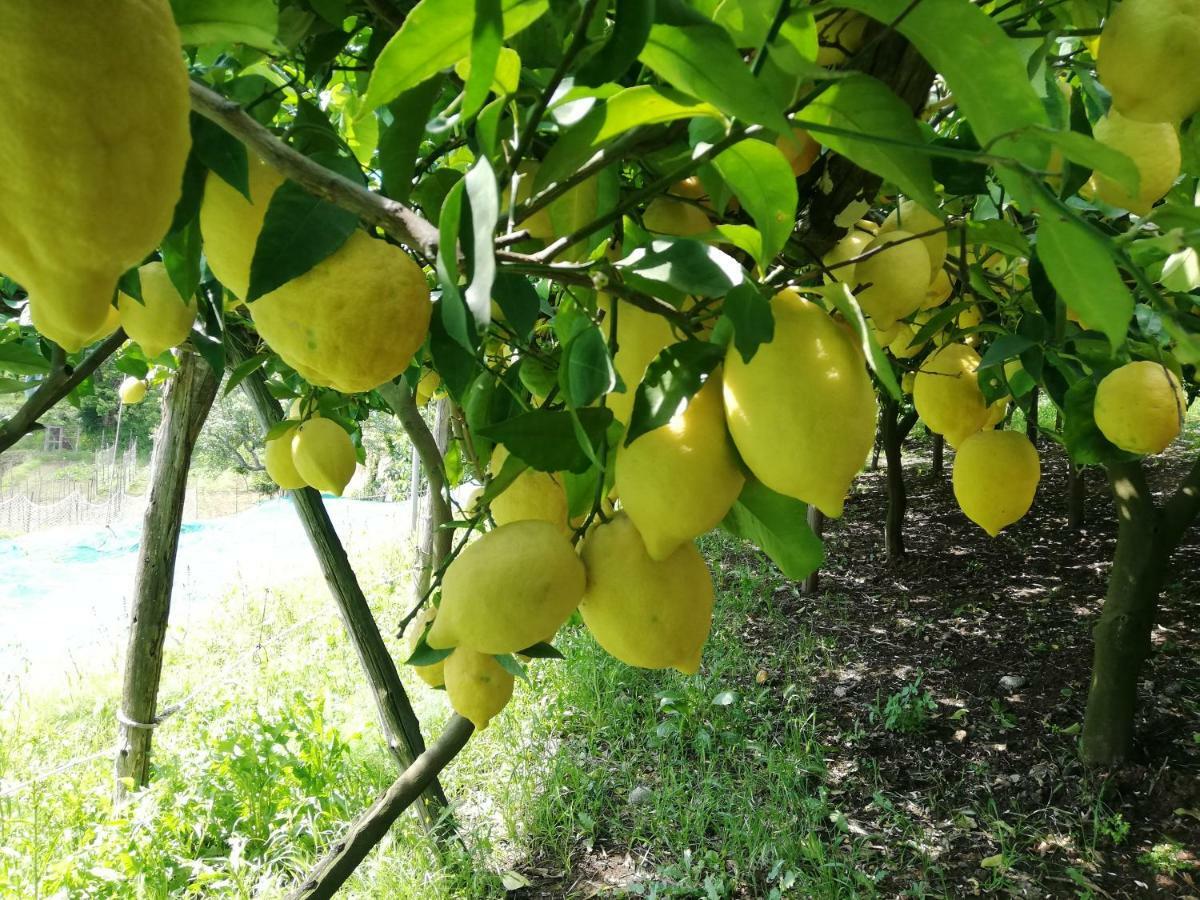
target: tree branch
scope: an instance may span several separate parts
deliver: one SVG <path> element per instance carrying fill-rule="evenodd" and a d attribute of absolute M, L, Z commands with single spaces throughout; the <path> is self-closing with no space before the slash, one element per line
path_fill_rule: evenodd
<path fill-rule="evenodd" d="M 436 742 L 417 758 L 374 804 L 351 825 L 345 835 L 313 869 L 301 885 L 288 895 L 288 900 L 322 900 L 333 897 L 367 855 L 386 834 L 391 826 L 462 749 L 474 731 L 471 721 L 454 714 Z"/>
<path fill-rule="evenodd" d="M 1160 533 L 1172 549 L 1178 545 L 1187 529 L 1200 513 L 1200 457 L 1197 457 L 1192 467 L 1162 508 Z"/>
<path fill-rule="evenodd" d="M 44 377 L 37 387 L 17 411 L 0 425 L 0 453 L 4 452 L 34 428 L 38 419 L 65 397 L 89 376 L 123 344 L 127 337 L 121 328 L 98 345 L 73 371 L 65 364 L 65 357 L 60 348 L 55 348 L 55 363 L 50 373 Z"/>
<path fill-rule="evenodd" d="M 407 205 L 387 198 L 303 156 L 250 116 L 238 104 L 193 80 L 190 85 L 193 110 L 241 141 L 277 170 L 313 195 L 354 213 L 370 225 L 380 228 L 391 237 L 429 259 L 436 256 L 439 235 L 436 227 Z"/>

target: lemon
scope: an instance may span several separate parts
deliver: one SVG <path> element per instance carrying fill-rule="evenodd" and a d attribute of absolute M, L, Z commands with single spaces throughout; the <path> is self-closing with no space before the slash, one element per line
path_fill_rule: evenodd
<path fill-rule="evenodd" d="M 805 131 L 799 128 L 793 128 L 791 135 L 781 135 L 776 139 L 775 144 L 788 162 L 795 176 L 800 177 L 807 173 L 812 167 L 819 155 L 821 145 Z"/>
<path fill-rule="evenodd" d="M 904 372 L 901 378 L 901 391 L 907 395 L 912 395 L 916 374 L 915 372 Z"/>
<path fill-rule="evenodd" d="M 877 235 L 879 226 L 868 220 L 859 220 L 847 233 L 823 258 L 822 262 L 830 271 L 833 279 L 853 286 L 858 283 L 856 277 L 857 264 L 849 262 L 861 255 Z M 830 275 L 826 274 L 825 280 L 830 281 Z"/>
<path fill-rule="evenodd" d="M 250 314 L 261 337 L 289 365 L 310 382 L 347 393 L 370 390 L 402 373 L 426 338 L 431 314 L 430 292 L 423 271 L 399 248 L 357 230 L 336 253 L 295 279 L 250 304 Z"/>
<path fill-rule="evenodd" d="M 983 426 L 983 430 L 990 430 L 1001 424 L 1008 412 L 1009 402 L 1006 398 L 1002 398 L 989 405 L 988 410 L 988 416 Z"/>
<path fill-rule="evenodd" d="M 251 152 L 248 156 L 248 180 L 250 201 L 213 171 L 207 175 L 200 213 L 200 223 L 207 263 L 217 279 L 237 297 L 244 298 L 248 295 L 251 264 L 267 210 L 274 192 L 286 181 L 281 174 Z"/>
<path fill-rule="evenodd" d="M 914 381 L 914 404 L 921 419 L 932 432 L 942 434 L 952 447 L 958 447 L 965 438 L 982 429 L 989 416 L 989 410 L 978 384 L 977 371 L 981 358 L 973 349 L 962 344 L 952 343 L 945 345 L 923 362 Z"/>
<path fill-rule="evenodd" d="M 564 488 L 555 475 L 526 467 L 508 487 L 492 500 L 490 510 L 497 525 L 526 520 L 540 520 L 548 522 L 568 533 L 568 503 Z M 496 445 L 490 461 L 490 471 L 493 477 L 499 474 L 510 453 L 501 445 Z"/>
<path fill-rule="evenodd" d="M 512 696 L 514 685 L 514 676 L 504 669 L 492 655 L 481 653 L 466 647 L 459 647 L 444 662 L 444 682 L 451 705 L 458 714 L 471 721 L 477 729 L 483 729 L 507 704 Z"/>
<path fill-rule="evenodd" d="M 169 276 L 163 263 L 158 261 L 144 264 L 139 270 L 142 302 L 123 293 L 118 295 L 118 306 L 121 326 L 128 337 L 139 345 L 147 357 L 153 358 L 183 342 L 190 334 L 197 312 L 194 297 L 185 301 L 179 294 Z"/>
<path fill-rule="evenodd" d="M 1115 9 L 1104 28 L 1097 57 L 1097 73 L 1102 83 L 1112 93 L 1114 107 L 1123 115 L 1145 122 L 1180 122 L 1200 110 L 1200 69 L 1196 64 L 1196 49 L 1200 44 L 1200 0 L 1124 0 Z"/>
<path fill-rule="evenodd" d="M 911 234 L 918 234 L 944 227 L 945 223 L 941 218 L 914 201 L 905 199 L 888 216 L 879 229 L 879 234 L 884 234 L 902 229 Z M 948 249 L 948 235 L 944 230 L 918 239 L 925 247 L 929 257 L 931 268 L 930 275 L 931 279 L 942 271 Z"/>
<path fill-rule="evenodd" d="M 145 381 L 132 377 L 127 377 L 121 383 L 118 389 L 118 395 L 121 403 L 125 405 L 133 405 L 142 402 L 146 396 L 148 388 Z"/>
<path fill-rule="evenodd" d="M 418 613 L 410 623 L 406 631 L 405 656 L 411 656 L 426 628 L 436 615 L 437 609 L 431 604 L 427 604 Z M 446 659 L 442 659 L 435 663 L 422 666 L 414 665 L 412 667 L 416 674 L 431 688 L 437 688 L 445 685 L 445 676 L 444 671 Z"/>
<path fill-rule="evenodd" d="M 977 304 L 972 304 L 961 311 L 957 317 L 956 322 L 957 329 L 966 330 L 982 324 L 983 320 L 982 312 Z"/>
<path fill-rule="evenodd" d="M 101 327 L 84 342 L 85 346 L 104 340 L 115 332 L 121 325 L 121 321 L 120 314 L 116 306 L 110 304 L 106 313 L 106 317 Z"/>
<path fill-rule="evenodd" d="M 353 477 L 357 463 L 356 451 L 350 435 L 335 421 L 320 417 L 313 417 L 299 425 L 294 431 L 291 444 L 293 464 L 298 475 L 308 486 L 340 496 Z"/>
<path fill-rule="evenodd" d="M 653 198 L 643 214 L 643 225 L 648 231 L 675 236 L 688 237 L 704 234 L 715 227 L 703 210 L 693 204 L 663 196 Z"/>
<path fill-rule="evenodd" d="M 440 374 L 431 369 L 426 369 L 422 374 L 418 381 L 414 394 L 414 398 L 418 407 L 424 408 L 434 396 L 441 384 Z"/>
<path fill-rule="evenodd" d="M 292 442 L 298 423 L 274 438 L 265 441 L 264 465 L 267 473 L 277 486 L 286 490 L 296 490 L 307 486 L 307 482 L 296 469 L 292 452 Z"/>
<path fill-rule="evenodd" d="M 924 342 L 914 345 L 913 341 L 917 334 L 917 330 L 910 325 L 903 323 L 898 323 L 899 327 L 896 336 L 888 346 L 889 350 L 896 359 L 909 359 L 918 355 L 928 343 Z"/>
<path fill-rule="evenodd" d="M 726 431 L 720 371 L 714 372 L 682 411 L 677 412 L 667 424 L 642 435 L 627 446 L 621 445 L 617 451 L 615 485 L 624 508 L 640 533 L 652 560 L 665 560 L 681 546 L 718 525 L 741 493 L 745 481 Z"/>
<path fill-rule="evenodd" d="M 926 291 L 926 295 L 922 305 L 922 309 L 933 309 L 943 305 L 952 295 L 954 289 L 949 276 L 945 269 L 939 269 L 935 274 L 933 279 Z"/>
<path fill-rule="evenodd" d="M 661 351 L 676 340 L 671 324 L 666 318 L 643 310 L 629 303 L 621 302 L 603 293 L 597 297 L 597 306 L 605 312 L 606 318 L 601 327 L 606 337 L 610 334 L 610 317 L 615 313 L 617 317 L 617 349 L 612 362 L 625 387 L 625 392 L 613 392 L 607 395 L 606 404 L 617 420 L 625 425 L 629 423 L 638 386 L 641 382 L 648 366 Z"/>
<path fill-rule="evenodd" d="M 442 602 L 426 642 L 435 649 L 466 646 L 483 653 L 515 653 L 553 636 L 580 602 L 586 581 L 583 566 L 562 529 L 544 521 L 531 519 L 504 524 L 467 546 L 449 566 L 442 580 Z"/>
<path fill-rule="evenodd" d="M 955 457 L 952 480 L 956 499 L 962 511 L 992 537 L 1024 516 L 1032 504 L 1040 477 L 1040 463 L 1036 449 L 1023 433 L 1012 431 L 980 431 L 966 438 L 958 449 Z"/>
<path fill-rule="evenodd" d="M 816 63 L 821 66 L 840 65 L 861 48 L 864 42 L 864 32 L 871 20 L 859 13 L 846 10 L 840 10 L 820 20 L 818 33 L 819 45 Z"/>
<path fill-rule="evenodd" d="M 1153 205 L 1168 192 L 1180 174 L 1182 161 L 1179 138 L 1174 125 L 1170 122 L 1148 123 L 1126 118 L 1115 111 L 1110 111 L 1093 129 L 1094 138 L 1099 142 L 1126 155 L 1135 163 L 1139 176 L 1139 189 L 1137 195 L 1131 195 L 1124 186 L 1097 170 L 1087 185 L 1095 196 L 1108 204 L 1128 210 L 1140 216 L 1148 214 Z"/>
<path fill-rule="evenodd" d="M 41 0 L 7 0 L 0 15 L 0 117 L 5 134 L 0 153 L 0 271 L 26 288 L 37 330 L 69 352 L 77 351 L 104 326 L 119 276 L 144 260 L 168 230 L 178 198 L 190 143 L 188 75 L 168 0 L 124 0 L 118 3 L 48 2 Z"/>
<path fill-rule="evenodd" d="M 760 481 L 774 491 L 811 503 L 830 516 L 840 516 L 846 492 L 873 444 L 877 411 L 874 392 L 861 352 L 852 339 L 821 308 L 803 299 L 794 289 L 784 289 L 771 300 L 776 324 L 773 341 L 762 345 L 748 364 L 731 344 L 724 361 L 724 400 L 727 425 L 745 464 Z"/>
<path fill-rule="evenodd" d="M 867 320 L 871 327 L 873 336 L 877 345 L 882 348 L 887 347 L 900 335 L 904 325 L 902 322 L 895 322 L 889 327 L 885 329 L 880 329 L 874 319 Z"/>
<path fill-rule="evenodd" d="M 665 559 L 657 562 L 650 557 L 636 527 L 629 517 L 622 513 L 589 532 L 580 551 L 587 570 L 587 588 L 579 609 L 586 627 L 607 652 L 624 663 L 644 668 L 675 668 L 687 675 L 698 671 L 702 649 L 711 629 L 714 590 L 707 566 L 694 544 L 686 543 Z"/>
<path fill-rule="evenodd" d="M 912 240 L 910 232 L 896 229 L 879 235 L 866 246 L 864 253 L 886 248 L 856 263 L 855 278 L 858 285 L 869 285 L 857 292 L 857 299 L 864 312 L 875 320 L 879 329 L 889 329 L 897 320 L 908 316 L 920 308 L 925 301 L 931 270 L 928 251 L 920 240 Z"/>
<path fill-rule="evenodd" d="M 1093 412 L 1095 423 L 1107 439 L 1122 450 L 1142 455 L 1160 453 L 1179 435 L 1186 408 L 1186 402 L 1179 380 L 1171 370 L 1159 363 L 1143 360 L 1126 364 L 1109 373 L 1098 385 L 1094 402 Z"/>

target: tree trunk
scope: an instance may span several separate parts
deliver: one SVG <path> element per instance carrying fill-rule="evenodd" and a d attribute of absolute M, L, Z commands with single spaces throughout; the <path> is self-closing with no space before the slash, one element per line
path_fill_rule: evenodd
<path fill-rule="evenodd" d="M 124 802 L 129 791 L 148 783 L 150 750 L 162 667 L 162 652 L 168 623 L 176 555 L 191 457 L 195 442 L 214 400 L 220 378 L 200 357 L 186 351 L 167 387 L 151 467 L 152 474 L 135 579 L 119 721 L 114 794 L 117 804 Z"/>
<path fill-rule="evenodd" d="M 870 471 L 874 472 L 878 470 L 881 451 L 883 447 L 884 410 L 881 406 L 870 459 Z"/>
<path fill-rule="evenodd" d="M 402 683 L 395 663 L 386 646 L 370 608 L 318 492 L 309 488 L 289 492 L 337 606 L 345 628 L 368 680 L 388 748 L 402 769 L 406 769 L 426 749 L 419 723 Z M 447 836 L 453 829 L 442 815 L 448 803 L 439 783 L 435 780 L 429 784 L 416 808 L 421 820 L 434 835 Z M 266 429 L 281 418 L 279 406 L 268 390 L 261 371 L 254 371 L 241 382 L 242 388 L 254 405 Z"/>
<path fill-rule="evenodd" d="M 1082 739 L 1082 756 L 1088 764 L 1110 767 L 1123 761 L 1131 749 L 1140 668 L 1151 651 L 1151 632 L 1172 546 L 1159 532 L 1159 518 L 1140 461 L 1107 465 L 1118 519 L 1118 538 L 1102 614 L 1094 630 L 1094 659 Z"/>
<path fill-rule="evenodd" d="M 1073 461 L 1068 461 L 1067 494 L 1067 526 L 1070 531 L 1079 531 L 1084 524 L 1085 516 L 1086 486 L 1081 469 Z"/>
<path fill-rule="evenodd" d="M 942 476 L 944 472 L 944 437 L 939 434 L 934 434 L 932 441 L 932 461 L 930 473 L 931 477 L 938 478 Z"/>
<path fill-rule="evenodd" d="M 881 437 L 887 465 L 887 506 L 884 533 L 886 558 L 890 563 L 904 557 L 903 525 L 907 502 L 902 459 L 902 446 L 905 434 L 900 418 L 900 407 L 897 401 L 887 398 L 881 406 Z"/>
<path fill-rule="evenodd" d="M 1026 421 L 1026 436 L 1036 448 L 1039 442 L 1039 407 L 1040 393 L 1039 389 L 1036 385 L 1030 393 L 1030 411 L 1027 416 Z"/>
<path fill-rule="evenodd" d="M 807 523 L 815 535 L 820 538 L 824 532 L 825 516 L 818 508 L 810 504 L 807 510 Z M 802 587 L 802 593 L 806 595 L 815 595 L 819 587 L 819 570 L 813 572 L 805 578 Z"/>

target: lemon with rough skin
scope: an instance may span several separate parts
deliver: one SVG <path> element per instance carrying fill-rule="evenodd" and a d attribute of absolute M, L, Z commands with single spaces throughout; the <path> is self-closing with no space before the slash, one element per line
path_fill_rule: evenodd
<path fill-rule="evenodd" d="M 688 675 L 698 671 L 703 646 L 711 630 L 714 591 L 707 564 L 693 543 L 685 543 L 663 561 L 652 560 L 633 521 L 623 512 L 616 517 L 592 530 L 583 541 L 581 553 L 587 572 L 587 588 L 579 608 L 582 619 L 601 647 L 620 661 L 643 668 L 674 668 Z"/>
<path fill-rule="evenodd" d="M 115 305 L 110 304 L 104 321 L 100 328 L 84 342 L 84 347 L 105 339 L 114 333 L 121 325 L 120 313 Z"/>
<path fill-rule="evenodd" d="M 502 667 L 493 655 L 481 653 L 466 647 L 458 647 L 444 662 L 443 672 L 446 691 L 452 707 L 458 714 L 471 721 L 481 731 L 507 704 L 512 697 L 514 686 L 514 676 Z"/>
<path fill-rule="evenodd" d="M 448 567 L 442 580 L 442 601 L 426 642 L 436 650 L 463 645 L 483 653 L 515 653 L 553 636 L 578 605 L 586 582 L 582 563 L 562 529 L 545 521 L 529 519 L 500 526 L 466 547 Z"/>
<path fill-rule="evenodd" d="M 169 276 L 163 263 L 155 261 L 144 265 L 138 270 L 141 289 L 141 301 L 120 292 L 118 298 L 120 323 L 128 337 L 139 345 L 147 357 L 152 359 L 187 339 L 195 321 L 197 309 L 194 297 L 185 301 L 179 294 Z"/>
<path fill-rule="evenodd" d="M 491 501 L 491 514 L 497 525 L 526 520 L 540 520 L 548 522 L 568 533 L 568 503 L 565 491 L 559 479 L 553 474 L 536 470 L 531 467 L 523 470 L 510 485 Z M 488 467 L 493 477 L 498 476 L 509 455 L 507 449 L 502 445 L 496 445 Z"/>
<path fill-rule="evenodd" d="M 1200 44 L 1200 0 L 1124 0 L 1115 9 L 1104 27 L 1098 51 L 1097 72 L 1100 80 L 1112 95 L 1114 107 L 1125 116 L 1147 122 L 1180 122 L 1200 110 L 1200 68 L 1196 64 L 1196 49 Z"/>
<path fill-rule="evenodd" d="M 406 631 L 406 649 L 405 656 L 409 658 L 415 650 L 426 628 L 435 618 L 437 610 L 430 604 L 426 604 L 411 621 Z M 444 659 L 428 665 L 412 665 L 414 672 L 431 688 L 443 687 L 445 683 L 444 669 L 446 660 Z"/>
<path fill-rule="evenodd" d="M 856 264 L 849 261 L 859 257 L 877 236 L 879 226 L 869 220 L 859 220 L 822 259 L 823 264 L 829 271 L 824 277 L 827 282 L 833 280 L 843 282 L 853 287 L 856 283 Z"/>
<path fill-rule="evenodd" d="M 330 386 L 347 393 L 370 390 L 402 373 L 426 338 L 432 310 L 429 288 L 421 268 L 401 249 L 356 230 L 339 250 L 307 272 L 249 304 L 251 316 L 261 337 L 287 363 L 313 385 Z"/>
<path fill-rule="evenodd" d="M 656 561 L 668 558 L 682 545 L 717 526 L 735 502 L 745 482 L 726 430 L 720 370 L 713 372 L 703 386 L 668 423 L 636 438 L 630 445 L 621 445 L 617 451 L 615 484 L 623 507 L 641 534 L 650 557 Z"/>
<path fill-rule="evenodd" d="M 845 496 L 873 444 L 877 411 L 875 396 L 862 353 L 850 336 L 819 307 L 803 299 L 794 289 L 784 289 L 771 301 L 775 320 L 774 339 L 760 346 L 748 364 L 731 344 L 724 361 L 724 403 L 728 428 L 746 466 L 763 484 L 777 492 L 813 504 L 830 517 L 840 517 Z"/>
<path fill-rule="evenodd" d="M 104 326 L 119 276 L 140 263 L 154 249 L 171 224 L 190 144 L 188 75 L 168 0 L 126 0 L 116 3 L 46 2 L 42 0 L 7 0 L 0 15 L 0 118 L 5 128 L 0 157 L 0 271 L 26 288 L 37 330 L 69 352 L 77 351 Z"/>
<path fill-rule="evenodd" d="M 145 381 L 132 377 L 127 377 L 121 383 L 118 389 L 118 395 L 121 403 L 125 405 L 134 405 L 143 401 L 147 394 L 148 387 Z"/>
<path fill-rule="evenodd" d="M 1012 431 L 980 431 L 966 438 L 958 449 L 955 457 L 952 480 L 956 499 L 962 511 L 992 537 L 1024 516 L 1031 507 L 1040 478 L 1040 463 L 1036 449 L 1023 433 Z"/>
<path fill-rule="evenodd" d="M 615 311 L 617 318 L 617 349 L 613 359 L 614 367 L 625 387 L 625 392 L 613 392 L 607 395 L 606 404 L 618 421 L 628 426 L 638 386 L 641 382 L 648 366 L 661 351 L 676 340 L 671 324 L 666 318 L 643 310 L 629 303 L 622 302 L 604 294 L 597 296 L 597 307 L 605 312 L 605 320 L 601 327 L 606 337 L 610 334 L 610 318 L 614 313 L 614 304 L 619 304 Z"/>
<path fill-rule="evenodd" d="M 292 442 L 298 423 L 274 438 L 267 439 L 265 443 L 264 464 L 267 474 L 278 487 L 287 490 L 296 490 L 309 485 L 296 469 L 292 452 Z"/>
<path fill-rule="evenodd" d="M 911 239 L 911 233 L 899 229 L 881 234 L 865 247 L 864 253 L 880 251 L 856 263 L 855 278 L 857 285 L 868 285 L 857 292 L 857 299 L 864 312 L 875 320 L 880 329 L 888 329 L 899 319 L 905 318 L 922 307 L 925 301 L 931 270 L 928 251 L 920 240 Z"/>
<path fill-rule="evenodd" d="M 1148 214 L 1153 205 L 1168 192 L 1180 175 L 1182 162 L 1180 142 L 1175 126 L 1170 122 L 1148 123 L 1126 118 L 1115 111 L 1111 111 L 1093 128 L 1093 136 L 1098 142 L 1124 154 L 1132 160 L 1139 174 L 1138 194 L 1132 194 L 1119 182 L 1098 171 L 1094 173 L 1088 184 L 1088 190 L 1105 203 L 1128 210 L 1140 216 Z"/>
<path fill-rule="evenodd" d="M 257 243 L 272 196 L 286 180 L 277 170 L 252 153 L 248 155 L 248 181 L 250 200 L 213 171 L 208 173 L 200 213 L 200 224 L 206 258 L 210 268 L 220 282 L 239 298 L 245 298 L 248 292 L 251 266 Z"/>
<path fill-rule="evenodd" d="M 1142 455 L 1154 454 L 1162 451 L 1179 435 L 1186 410 L 1186 400 L 1177 377 L 1168 367 L 1156 362 L 1141 360 L 1123 365 L 1106 375 L 1098 385 L 1094 402 L 1093 415 L 1097 426 L 1107 439 L 1122 450 Z"/>
<path fill-rule="evenodd" d="M 337 422 L 321 417 L 313 417 L 302 423 L 294 430 L 291 444 L 293 464 L 297 473 L 307 485 L 340 497 L 354 475 L 357 464 L 357 454 L 351 437 Z"/>
<path fill-rule="evenodd" d="M 914 201 L 905 199 L 888 216 L 878 230 L 880 234 L 903 230 L 911 234 L 920 234 L 944 227 L 945 223 L 941 218 Z M 942 269 L 946 257 L 948 245 L 948 235 L 944 230 L 918 238 L 925 247 L 931 264 L 930 278 L 934 278 Z"/>
<path fill-rule="evenodd" d="M 989 416 L 989 410 L 978 384 L 977 372 L 981 357 L 971 348 L 959 342 L 945 345 L 923 362 L 915 378 L 913 395 L 915 407 L 921 419 L 932 432 L 943 435 L 951 447 L 958 447 L 966 437 L 982 429 Z"/>

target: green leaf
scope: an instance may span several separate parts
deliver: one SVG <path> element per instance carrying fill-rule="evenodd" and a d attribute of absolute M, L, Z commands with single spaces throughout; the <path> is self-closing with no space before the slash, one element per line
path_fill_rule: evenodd
<path fill-rule="evenodd" d="M 1073 461 L 1079 465 L 1095 465 L 1109 462 L 1136 459 L 1134 455 L 1126 453 L 1107 440 L 1094 421 L 1093 413 L 1096 385 L 1091 379 L 1084 378 L 1071 385 L 1066 392 L 1063 407 L 1063 420 L 1062 439 Z"/>
<path fill-rule="evenodd" d="M 463 295 L 480 331 L 490 325 L 492 292 L 496 269 L 493 239 L 499 212 L 499 198 L 495 174 L 485 156 L 480 156 L 462 181 L 470 206 L 472 229 L 469 245 L 463 248 L 472 264 L 471 281 Z"/>
<path fill-rule="evenodd" d="M 13 342 L 0 344 L 0 370 L 13 375 L 39 375 L 48 373 L 51 368 L 50 362 L 41 354 L 35 345 Z"/>
<path fill-rule="evenodd" d="M 470 60 L 470 71 L 464 87 L 460 116 L 464 120 L 474 116 L 483 105 L 490 92 L 500 55 L 504 22 L 500 0 L 475 0 L 475 18 L 472 28 Z"/>
<path fill-rule="evenodd" d="M 894 370 L 890 361 L 876 342 L 873 329 L 869 326 L 859 305 L 847 285 L 841 282 L 836 282 L 825 286 L 817 291 L 836 308 L 851 325 L 857 334 L 865 357 L 870 367 L 883 387 L 894 400 L 901 401 L 904 395 L 896 378 Z"/>
<path fill-rule="evenodd" d="M 637 59 L 648 38 L 655 17 L 655 0 L 616 0 L 613 28 L 605 44 L 581 67 L 576 76 L 576 84 L 595 86 L 618 79 Z"/>
<path fill-rule="evenodd" d="M 904 193 L 930 210 L 939 208 L 929 155 L 921 148 L 925 139 L 909 108 L 883 83 L 866 74 L 857 74 L 834 83 L 804 109 L 795 124 L 810 131 L 819 142 L 863 168 L 899 186 Z"/>
<path fill-rule="evenodd" d="M 1042 143 L 1013 137 L 1033 125 L 1048 125 L 1047 113 L 1029 81 L 1024 58 L 1002 27 L 977 5 L 961 0 L 894 0 L 839 0 L 839 5 L 858 10 L 889 26 L 896 21 L 896 28 L 947 82 L 955 101 L 981 143 L 992 152 L 1010 155 L 1034 169 L 1044 169 L 1048 155 Z"/>
<path fill-rule="evenodd" d="M 560 387 L 569 406 L 577 409 L 587 406 L 616 387 L 617 376 L 604 336 L 597 326 L 591 325 L 573 336 L 564 348 L 559 374 Z"/>
<path fill-rule="evenodd" d="M 750 282 L 744 282 L 726 295 L 722 308 L 723 315 L 728 318 L 734 329 L 734 344 L 744 361 L 749 363 L 761 343 L 768 343 L 774 338 L 774 319 L 769 300 L 758 287 Z"/>
<path fill-rule="evenodd" d="M 1014 334 L 1005 334 L 994 339 L 985 352 L 978 367 L 980 371 L 1003 363 L 1011 359 L 1016 358 L 1027 349 L 1034 346 L 1035 342 L 1022 335 Z"/>
<path fill-rule="evenodd" d="M 654 239 L 648 246 L 636 249 L 629 256 L 615 264 L 630 282 L 647 288 L 649 293 L 657 295 L 656 286 L 668 286 L 683 295 L 707 297 L 722 297 L 745 280 L 745 273 L 739 264 L 727 254 L 712 246 L 693 239 Z"/>
<path fill-rule="evenodd" d="M 402 26 L 380 53 L 371 76 L 366 99 L 367 108 L 373 108 L 387 103 L 468 55 L 470 51 L 475 19 L 475 4 L 460 0 L 422 0 L 408 14 Z M 549 5 L 548 0 L 501 0 L 504 38 L 510 37 L 527 27 L 544 14 Z"/>
<path fill-rule="evenodd" d="M 567 471 L 583 473 L 592 462 L 577 440 L 574 421 L 578 420 L 593 448 L 599 445 L 612 419 L 612 412 L 604 408 L 587 408 L 574 411 L 538 409 L 512 418 L 480 430 L 480 435 L 503 445 L 512 453 L 539 471 L 554 472 Z"/>
<path fill-rule="evenodd" d="M 171 0 L 171 5 L 180 34 L 182 44 L 196 46 L 215 44 L 243 44 L 270 52 L 277 52 L 282 49 L 277 40 L 279 14 L 275 0 Z"/>
<path fill-rule="evenodd" d="M 447 319 L 465 324 L 467 316 L 464 302 L 459 294 L 445 293 L 435 304 L 430 324 L 430 351 L 434 365 L 452 397 L 460 401 L 476 374 L 478 367 L 473 345 L 469 341 L 465 344 L 449 332 L 446 323 Z M 447 304 L 457 305 L 457 310 L 447 313 Z"/>
<path fill-rule="evenodd" d="M 540 642 L 532 646 L 518 651 L 518 655 L 534 658 L 551 659 L 564 659 L 564 655 L 551 644 L 547 642 Z"/>
<path fill-rule="evenodd" d="M 466 349 L 473 353 L 476 343 L 472 327 L 474 316 L 463 297 L 458 284 L 460 275 L 458 265 L 459 235 L 463 217 L 463 197 L 466 184 L 461 180 L 454 184 L 446 196 L 439 219 L 439 243 L 436 261 L 436 269 L 443 296 L 440 306 L 446 333 Z"/>
<path fill-rule="evenodd" d="M 21 393 L 38 387 L 37 382 L 28 382 L 14 378 L 0 377 L 0 394 L 8 394 Z"/>
<path fill-rule="evenodd" d="M 1029 242 L 1020 229 L 1005 220 L 969 220 L 967 224 L 967 243 L 972 244 L 984 244 L 1010 256 L 1028 258 L 1032 252 Z"/>
<path fill-rule="evenodd" d="M 714 157 L 713 165 L 756 224 L 762 238 L 762 246 L 756 259 L 764 272 L 773 258 L 781 251 L 795 227 L 798 201 L 796 179 L 787 160 L 774 144 L 756 140 L 747 140 L 733 146 Z"/>
<path fill-rule="evenodd" d="M 340 249 L 358 226 L 357 215 L 314 196 L 290 180 L 280 186 L 273 195 L 267 210 L 251 264 L 248 296 L 242 299 L 249 303 L 305 273 Z"/>
<path fill-rule="evenodd" d="M 807 503 L 774 492 L 752 477 L 747 480 L 739 497 L 721 524 L 730 533 L 750 541 L 764 551 L 788 578 L 803 579 L 819 569 L 824 560 L 823 544 L 807 524 Z"/>
<path fill-rule="evenodd" d="M 721 113 L 716 107 L 668 87 L 641 85 L 626 89 L 595 105 L 583 118 L 565 130 L 546 155 L 535 178 L 534 193 L 573 173 L 606 143 L 636 127 L 698 117 L 722 119 Z"/>
<path fill-rule="evenodd" d="M 406 203 L 413 189 L 412 179 L 421 142 L 425 134 L 425 124 L 429 117 L 433 104 L 443 85 L 442 78 L 433 78 L 403 93 L 386 106 L 392 121 L 383 131 L 379 139 L 378 156 L 384 192 L 388 197 Z"/>
<path fill-rule="evenodd" d="M 161 252 L 164 265 L 172 283 L 182 299 L 189 300 L 194 296 L 201 280 L 201 254 L 202 242 L 198 219 L 193 219 L 180 229 L 165 236 L 161 244 Z"/>
<path fill-rule="evenodd" d="M 435 664 L 447 658 L 454 652 L 454 648 L 436 649 L 430 647 L 426 640 L 428 626 L 417 642 L 412 652 L 405 661 L 405 665 L 418 666 L 426 666 Z"/>
<path fill-rule="evenodd" d="M 626 447 L 642 435 L 668 423 L 680 409 L 704 384 L 708 376 L 724 357 L 724 348 L 716 344 L 695 340 L 688 340 L 668 346 L 648 365 L 642 383 L 638 385 L 625 442 Z"/>
<path fill-rule="evenodd" d="M 1051 145 L 1057 147 L 1065 158 L 1087 169 L 1099 172 L 1118 182 L 1129 194 L 1135 196 L 1139 193 L 1140 175 L 1136 165 L 1126 154 L 1105 145 L 1086 135 L 1073 131 L 1063 131 L 1036 125 L 1032 132 L 1043 138 Z"/>
<path fill-rule="evenodd" d="M 245 145 L 213 122 L 193 113 L 190 117 L 193 152 L 204 167 L 213 172 L 249 200 L 248 156 Z"/>
<path fill-rule="evenodd" d="M 528 677 L 525 669 L 515 657 L 511 654 L 498 654 L 493 656 L 498 664 L 510 674 L 516 678 L 528 681 Z"/>
<path fill-rule="evenodd" d="M 501 271 L 495 278 L 493 288 L 493 296 L 499 306 L 507 324 L 519 338 L 523 340 L 529 337 L 540 313 L 541 301 L 534 286 L 527 277 Z"/>
<path fill-rule="evenodd" d="M 678 25 L 655 24 L 638 59 L 671 85 L 713 105 L 727 114 L 749 123 L 760 124 L 778 133 L 788 133 L 788 125 L 781 111 L 746 66 L 728 34 L 720 27 L 708 22 Z"/>
<path fill-rule="evenodd" d="M 223 396 L 227 396 L 248 376 L 266 364 L 271 357 L 270 353 L 262 352 L 252 356 L 238 364 L 232 371 L 223 388 Z"/>
<path fill-rule="evenodd" d="M 1089 327 L 1104 332 L 1114 349 L 1123 343 L 1134 308 L 1134 299 L 1122 279 L 1106 238 L 1076 218 L 1068 210 L 1055 208 L 1040 215 L 1037 237 L 1038 256 L 1050 280 L 1066 304 L 1088 323 Z"/>

